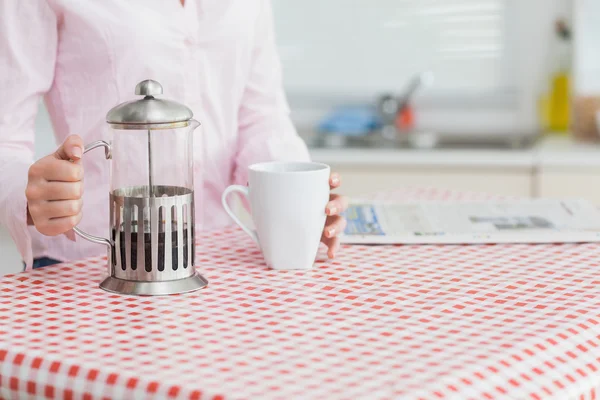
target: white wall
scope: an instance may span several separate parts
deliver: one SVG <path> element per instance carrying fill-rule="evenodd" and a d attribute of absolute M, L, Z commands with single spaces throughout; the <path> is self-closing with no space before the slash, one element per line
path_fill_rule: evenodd
<path fill-rule="evenodd" d="M 574 71 L 575 89 L 579 95 L 596 95 L 600 94 L 600 53 L 598 49 L 600 41 L 600 6 L 600 2 L 596 0 L 575 0 L 575 10 L 574 14 L 575 28 L 575 38 Z"/>
<path fill-rule="evenodd" d="M 537 130 L 537 97 L 546 81 L 550 64 L 548 56 L 549 46 L 554 37 L 553 28 L 557 16 L 571 17 L 571 0 L 304 0 L 273 0 L 278 44 L 282 60 L 285 84 L 296 124 L 311 128 L 330 109 L 339 104 L 372 102 L 384 91 L 399 92 L 411 76 L 424 70 L 432 70 L 436 76 L 434 85 L 419 97 L 416 123 L 421 129 L 475 134 L 484 133 L 528 133 Z"/>

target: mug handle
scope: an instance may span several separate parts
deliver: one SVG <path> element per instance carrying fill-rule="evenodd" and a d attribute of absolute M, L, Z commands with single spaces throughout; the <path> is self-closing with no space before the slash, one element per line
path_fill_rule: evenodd
<path fill-rule="evenodd" d="M 222 203 L 225 210 L 234 221 L 252 238 L 255 243 L 259 244 L 258 237 L 256 231 L 252 230 L 242 223 L 240 219 L 235 215 L 227 203 L 227 199 L 229 195 L 234 192 L 238 192 L 242 195 L 249 201 L 249 190 L 247 187 L 240 185 L 231 185 L 225 189 L 222 195 Z"/>
<path fill-rule="evenodd" d="M 110 249 L 112 245 L 111 241 L 105 238 L 92 235 L 85 232 L 74 226 L 73 230 L 76 234 L 85 239 L 92 242 L 106 245 Z M 85 154 L 89 151 L 99 147 L 105 147 L 105 156 L 107 160 L 111 159 L 111 147 L 109 143 L 103 140 L 99 140 L 88 144 L 85 148 L 83 153 Z"/>

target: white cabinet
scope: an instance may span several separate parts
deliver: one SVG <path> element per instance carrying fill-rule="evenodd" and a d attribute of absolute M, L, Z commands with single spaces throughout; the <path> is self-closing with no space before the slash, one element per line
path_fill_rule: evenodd
<path fill-rule="evenodd" d="M 332 170 L 340 173 L 342 177 L 342 187 L 340 191 L 347 195 L 352 197 L 364 195 L 370 193 L 410 186 L 423 186 L 462 191 L 474 191 L 507 196 L 528 197 L 532 196 L 532 184 L 531 171 L 525 168 L 509 169 L 499 169 L 467 167 L 418 167 L 404 165 L 400 166 L 356 166 L 331 164 Z"/>
<path fill-rule="evenodd" d="M 541 197 L 584 198 L 600 206 L 600 145 L 596 144 L 575 142 L 567 137 L 555 137 L 542 140 L 537 147 L 536 159 L 535 184 L 537 194 Z"/>
<path fill-rule="evenodd" d="M 536 175 L 538 192 L 540 197 L 581 198 L 587 199 L 595 204 L 600 205 L 600 168 L 541 168 Z"/>
<path fill-rule="evenodd" d="M 341 191 L 352 197 L 405 186 L 428 186 L 463 191 L 483 192 L 500 195 L 522 197 L 540 197 L 583 198 L 600 205 L 600 144 L 577 143 L 567 136 L 544 138 L 531 149 L 521 151 L 499 150 L 438 150 L 420 151 L 416 150 L 356 149 L 311 149 L 313 160 L 326 163 L 342 174 L 343 186 Z"/>
<path fill-rule="evenodd" d="M 311 153 L 313 160 L 329 164 L 333 170 L 339 172 L 342 177 L 342 192 L 350 196 L 361 196 L 366 194 L 409 186 L 433 187 L 452 190 L 481 192 L 507 196 L 528 197 L 533 195 L 533 155 L 531 151 L 493 151 L 471 150 L 431 150 L 425 151 L 372 149 L 358 150 L 312 149 Z"/>

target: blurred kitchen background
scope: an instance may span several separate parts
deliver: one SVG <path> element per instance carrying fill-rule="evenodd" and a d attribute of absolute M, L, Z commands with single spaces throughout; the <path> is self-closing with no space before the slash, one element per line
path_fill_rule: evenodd
<path fill-rule="evenodd" d="M 352 196 L 403 186 L 427 186 L 524 197 L 584 197 L 600 205 L 600 152 L 597 111 L 600 105 L 600 0 L 273 0 L 277 40 L 283 67 L 285 87 L 298 131 L 308 143 L 313 159 L 329 164 L 343 175 L 344 192 Z M 47 131 L 51 129 L 47 114 L 42 106 L 37 121 L 36 157 L 40 157 L 52 151 L 55 145 Z M 19 257 L 5 231 L 0 226 L 0 252 L 9 264 L 20 265 Z"/>
<path fill-rule="evenodd" d="M 600 92 L 600 0 L 433 0 L 274 0 L 277 39 L 283 65 L 285 85 L 296 126 L 311 147 L 313 158 L 330 164 L 344 175 L 344 192 L 354 195 L 406 185 L 421 185 L 520 196 L 565 196 L 586 197 L 600 204 L 600 190 L 594 184 L 600 177 L 600 148 L 595 143 L 598 139 L 596 116 Z"/>

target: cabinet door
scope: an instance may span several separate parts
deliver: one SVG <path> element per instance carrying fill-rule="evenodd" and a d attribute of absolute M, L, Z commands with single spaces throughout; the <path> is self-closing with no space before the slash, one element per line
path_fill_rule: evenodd
<path fill-rule="evenodd" d="M 589 200 L 595 204 L 600 205 L 600 169 L 594 168 L 585 169 L 575 168 L 564 168 L 562 169 L 543 169 L 539 172 L 537 180 L 538 193 L 542 197 L 565 198 L 581 198 Z"/>
<path fill-rule="evenodd" d="M 437 167 L 433 168 L 413 167 L 386 167 L 350 166 L 346 165 L 340 166 L 332 165 L 332 170 L 339 172 L 342 177 L 342 185 L 341 192 L 351 197 L 362 196 L 366 194 L 409 186 L 436 187 L 436 188 L 466 191 L 483 192 L 505 196 L 528 197 L 532 196 L 532 179 L 531 172 L 528 168 L 502 170 L 498 169 L 454 168 Z"/>

